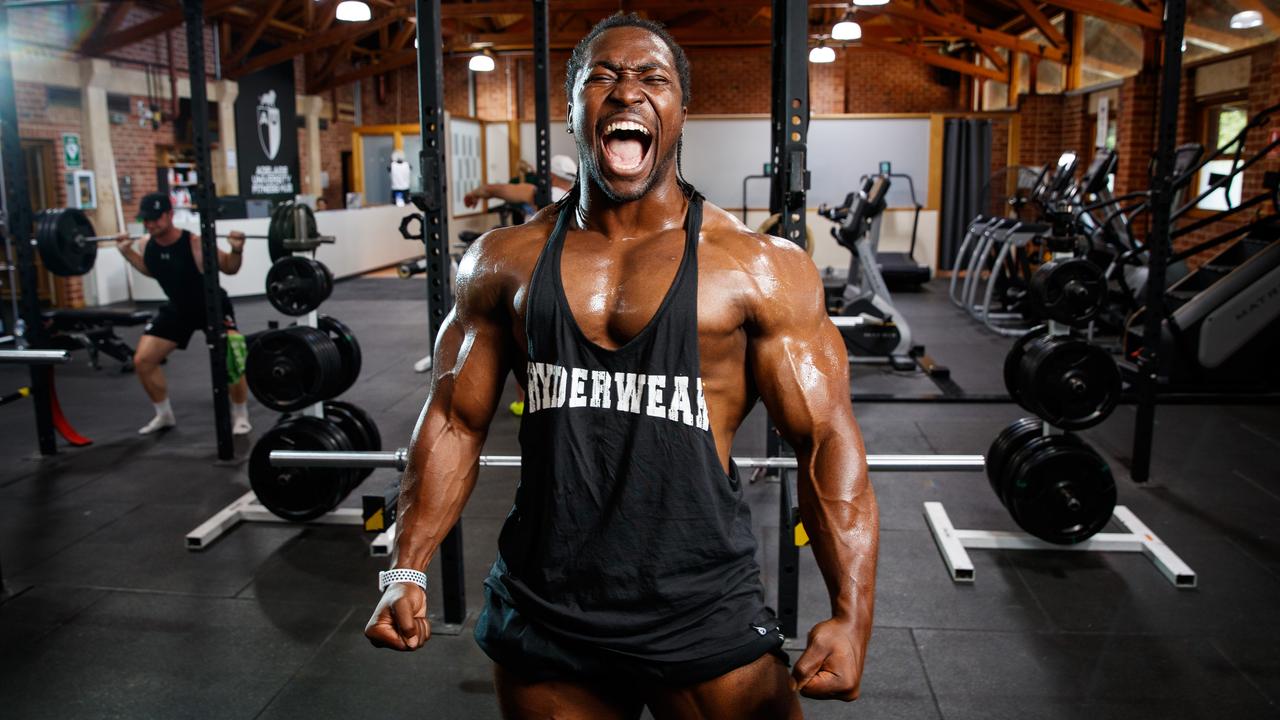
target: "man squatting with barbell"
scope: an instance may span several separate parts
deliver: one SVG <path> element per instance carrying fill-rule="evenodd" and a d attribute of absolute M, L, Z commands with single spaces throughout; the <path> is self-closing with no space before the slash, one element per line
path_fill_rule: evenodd
<path fill-rule="evenodd" d="M 505 522 L 474 635 L 494 663 L 497 698 L 506 718 L 639 718 L 644 705 L 661 718 L 800 718 L 799 697 L 856 699 L 872 624 L 879 516 L 849 398 L 847 357 L 839 334 L 826 315 L 819 275 L 802 248 L 752 231 L 704 199 L 679 175 L 679 146 L 690 93 L 688 60 L 662 27 L 629 14 L 603 20 L 578 45 L 567 65 L 568 118 L 583 168 L 573 192 L 523 225 L 492 230 L 472 245 L 458 269 L 457 302 L 438 339 L 433 389 L 418 423 L 400 498 L 399 534 L 392 569 L 379 578 L 385 590 L 364 632 L 375 646 L 414 651 L 430 638 L 422 571 L 457 518 L 476 483 L 478 459 L 509 370 L 530 396 L 520 433 L 523 463 L 513 509 Z M 796 453 L 801 515 L 829 592 L 832 616 L 811 628 L 806 648 L 789 675 L 776 620 L 765 604 L 749 514 L 736 468 L 726 469 L 734 434 L 759 397 Z"/>
<path fill-rule="evenodd" d="M 150 434 L 177 425 L 168 396 L 166 379 L 160 364 L 176 349 L 185 349 L 192 334 L 206 327 L 206 307 L 203 276 L 203 260 L 200 237 L 174 226 L 172 205 L 166 193 L 147 194 L 140 203 L 139 214 L 147 234 L 141 239 L 142 251 L 133 249 L 134 239 L 126 234 L 116 236 L 117 246 L 124 258 L 139 272 L 157 280 L 168 300 L 145 327 L 134 356 L 135 372 L 155 409 L 155 417 L 138 430 L 139 434 Z M 248 434 L 251 430 L 247 408 L 248 390 L 242 371 L 238 378 L 231 378 L 229 390 L 233 434 Z M 243 232 L 233 231 L 227 235 L 231 252 L 218 251 L 218 269 L 231 276 L 239 271 L 246 237 Z M 226 290 L 221 290 L 221 316 L 228 332 L 236 331 L 234 310 Z"/>

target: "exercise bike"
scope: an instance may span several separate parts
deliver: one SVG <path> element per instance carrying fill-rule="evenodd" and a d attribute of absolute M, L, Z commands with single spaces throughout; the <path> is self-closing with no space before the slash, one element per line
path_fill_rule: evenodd
<path fill-rule="evenodd" d="M 836 207 L 820 206 L 818 213 L 838 225 L 830 230 L 837 243 L 851 251 L 850 266 L 840 295 L 833 298 L 828 308 L 849 352 L 851 362 L 888 363 L 898 370 L 911 370 L 916 367 L 910 327 L 895 308 L 877 262 L 876 251 L 890 179 L 884 175 L 874 175 L 864 179 L 861 188 L 848 194 L 842 204 Z"/>

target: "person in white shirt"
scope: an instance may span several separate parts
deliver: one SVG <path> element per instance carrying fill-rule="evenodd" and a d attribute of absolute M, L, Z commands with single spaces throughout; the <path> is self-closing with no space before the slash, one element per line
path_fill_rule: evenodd
<path fill-rule="evenodd" d="M 411 186 L 411 169 L 402 150 L 395 150 L 392 154 L 392 160 L 389 168 L 391 192 L 391 200 L 398 206 L 405 206 L 409 200 L 408 196 Z"/>

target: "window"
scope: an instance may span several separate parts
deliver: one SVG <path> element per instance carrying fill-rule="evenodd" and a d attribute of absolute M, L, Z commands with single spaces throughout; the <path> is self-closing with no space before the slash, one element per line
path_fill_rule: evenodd
<path fill-rule="evenodd" d="M 1223 154 L 1220 158 L 1208 163 L 1199 171 L 1196 183 L 1196 195 L 1203 193 L 1214 183 L 1232 171 L 1234 154 L 1238 148 L 1234 146 L 1228 147 L 1248 122 L 1247 103 L 1243 101 L 1232 101 L 1211 105 L 1205 108 L 1203 119 L 1203 142 L 1207 155 L 1218 149 L 1223 149 Z M 1228 185 L 1212 193 L 1198 203 L 1197 208 L 1212 211 L 1218 211 L 1238 206 L 1241 201 L 1242 174 L 1237 174 Z M 1242 155 L 1241 160 L 1247 159 L 1247 155 Z"/>

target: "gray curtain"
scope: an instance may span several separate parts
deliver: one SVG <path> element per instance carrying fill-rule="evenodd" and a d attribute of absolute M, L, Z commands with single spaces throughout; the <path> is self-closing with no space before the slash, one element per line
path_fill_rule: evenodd
<path fill-rule="evenodd" d="M 945 123 L 942 200 L 941 207 L 939 261 L 940 269 L 951 269 L 965 231 L 972 219 L 989 207 L 989 186 L 991 161 L 991 125 L 989 120 L 965 119 L 947 119 Z"/>

